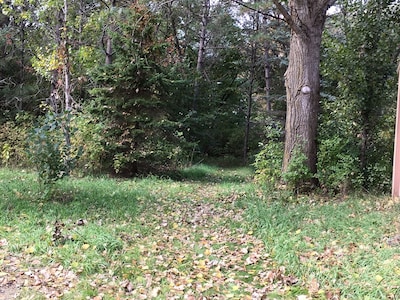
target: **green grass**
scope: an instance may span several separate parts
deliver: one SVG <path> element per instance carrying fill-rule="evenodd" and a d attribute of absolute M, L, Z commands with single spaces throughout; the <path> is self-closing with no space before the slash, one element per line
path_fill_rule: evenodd
<path fill-rule="evenodd" d="M 96 296 L 105 299 L 138 299 L 143 297 L 158 299 L 183 299 L 190 296 L 220 299 L 256 299 L 264 295 L 272 299 L 295 299 L 302 294 L 312 299 L 331 299 L 340 294 L 341 299 L 396 299 L 400 285 L 400 233 L 399 204 L 384 196 L 356 195 L 343 199 L 325 199 L 317 196 L 295 197 L 291 193 L 265 190 L 252 182 L 252 170 L 248 168 L 217 167 L 204 164 L 199 164 L 181 171 L 175 179 L 152 177 L 128 180 L 104 178 L 73 178 L 60 182 L 53 197 L 45 200 L 32 173 L 19 170 L 0 169 L 0 284 L 9 287 L 20 285 L 19 299 L 44 299 L 50 295 L 63 299 L 91 299 Z"/>
<path fill-rule="evenodd" d="M 387 243 L 388 239 L 399 234 L 399 205 L 387 197 L 355 196 L 342 201 L 330 200 L 324 202 L 305 199 L 297 203 L 291 203 L 256 201 L 249 204 L 248 218 L 257 229 L 260 238 L 265 241 L 267 249 L 273 256 L 278 264 L 286 266 L 287 270 L 299 277 L 304 283 L 316 277 L 320 289 L 326 291 L 340 291 L 341 295 L 348 299 L 391 299 L 400 287 L 400 278 L 399 245 L 391 245 Z"/>

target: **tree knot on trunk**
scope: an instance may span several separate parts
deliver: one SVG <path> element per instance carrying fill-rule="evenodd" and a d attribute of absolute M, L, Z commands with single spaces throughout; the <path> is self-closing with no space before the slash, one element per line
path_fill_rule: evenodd
<path fill-rule="evenodd" d="M 301 92 L 304 94 L 310 94 L 311 92 L 311 88 L 307 85 L 305 85 L 301 87 Z"/>

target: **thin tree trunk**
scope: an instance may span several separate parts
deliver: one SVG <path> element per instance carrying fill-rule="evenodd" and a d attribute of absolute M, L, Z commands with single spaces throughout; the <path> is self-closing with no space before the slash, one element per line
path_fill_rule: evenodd
<path fill-rule="evenodd" d="M 244 145 L 243 150 L 243 162 L 247 164 L 249 141 L 250 137 L 251 121 L 252 116 L 253 96 L 256 76 L 257 56 L 257 51 L 259 47 L 259 43 L 256 41 L 252 41 L 250 45 L 251 52 L 250 59 L 251 57 L 250 64 L 249 85 L 248 89 L 246 118 L 245 129 Z M 253 14 L 253 30 L 254 34 L 258 34 L 260 27 L 259 13 L 258 11 Z"/>
<path fill-rule="evenodd" d="M 58 113 L 60 109 L 59 106 L 60 101 L 59 88 L 59 71 L 58 69 L 51 71 L 50 90 L 50 95 L 48 99 L 48 104 L 51 108 L 53 112 Z"/>
<path fill-rule="evenodd" d="M 112 45 L 112 40 L 110 36 L 108 35 L 107 34 L 106 40 L 105 57 L 105 64 L 107 65 L 111 65 L 113 60 L 112 56 L 113 52 Z"/>
<path fill-rule="evenodd" d="M 199 46 L 197 60 L 196 70 L 200 75 L 202 71 L 204 63 L 205 51 L 206 39 L 207 27 L 209 19 L 210 1 L 211 0 L 204 0 L 203 5 L 203 10 L 201 20 L 201 26 L 199 40 Z"/>
<path fill-rule="evenodd" d="M 267 109 L 268 112 L 272 110 L 272 106 L 270 96 L 271 83 L 270 72 L 269 53 L 269 46 L 268 42 L 265 42 L 265 45 L 264 49 L 265 53 L 264 58 L 265 61 L 264 66 L 265 88 L 265 94 Z"/>
<path fill-rule="evenodd" d="M 253 101 L 254 84 L 255 76 L 255 68 L 256 50 L 253 44 L 252 49 L 252 65 L 250 71 L 249 85 L 247 97 L 247 107 L 245 125 L 245 133 L 244 137 L 243 154 L 243 162 L 247 164 L 248 154 L 248 148 L 250 131 Z"/>
<path fill-rule="evenodd" d="M 106 32 L 106 29 L 104 29 L 105 31 L 104 33 L 106 42 L 105 43 L 104 51 L 105 53 L 105 64 L 107 65 L 111 65 L 113 61 L 113 53 L 112 38 L 110 34 Z M 111 10 L 113 10 L 116 6 L 116 0 L 113 0 L 111 4 Z M 110 31 L 114 30 L 113 25 L 114 24 L 110 24 L 110 28 L 109 31 Z"/>
<path fill-rule="evenodd" d="M 175 21 L 173 10 L 172 11 L 173 0 L 172 0 L 168 3 L 166 3 L 167 11 L 171 23 L 171 27 L 174 37 L 174 42 L 175 48 L 178 54 L 180 59 L 183 59 L 183 54 L 182 50 L 178 36 L 178 33 L 176 23 L 176 19 Z"/>
<path fill-rule="evenodd" d="M 48 99 L 48 103 L 53 111 L 53 112 L 58 113 L 62 110 L 62 103 L 60 95 L 60 85 L 62 85 L 62 81 L 60 80 L 61 76 L 60 71 L 62 70 L 58 67 L 51 71 L 51 78 L 50 95 Z M 63 59 L 62 46 L 62 34 L 61 34 L 63 23 L 64 25 L 63 18 L 63 13 L 59 9 L 55 15 L 57 22 L 55 26 L 55 41 L 57 46 L 58 56 L 59 59 Z"/>
<path fill-rule="evenodd" d="M 199 39 L 199 46 L 197 59 L 196 72 L 196 78 L 194 84 L 193 110 L 196 111 L 198 106 L 199 90 L 199 77 L 203 77 L 204 60 L 205 56 L 207 27 L 209 20 L 210 4 L 210 0 L 203 0 L 203 9 L 201 19 L 201 25 Z"/>
<path fill-rule="evenodd" d="M 62 35 L 63 63 L 64 86 L 65 108 L 65 112 L 69 113 L 72 109 L 71 81 L 71 77 L 69 57 L 68 30 L 67 31 L 68 25 L 67 23 L 68 19 L 68 0 L 64 0 L 64 6 L 63 31 Z M 67 158 L 71 157 L 70 156 L 69 150 L 71 146 L 70 128 L 69 119 L 66 115 L 66 119 L 62 126 L 64 133 L 65 140 L 67 148 Z"/>

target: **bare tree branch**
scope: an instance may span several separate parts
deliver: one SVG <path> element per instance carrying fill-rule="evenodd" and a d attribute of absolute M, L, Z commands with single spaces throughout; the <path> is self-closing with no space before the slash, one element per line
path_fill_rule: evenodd
<path fill-rule="evenodd" d="M 280 0 L 273 0 L 273 2 L 284 17 L 286 21 L 290 27 L 295 33 L 299 35 L 303 35 L 305 34 L 303 30 L 296 24 L 291 16 L 284 6 L 278 1 Z"/>
<path fill-rule="evenodd" d="M 266 17 L 268 17 L 279 20 L 283 20 L 280 17 L 266 12 L 253 7 L 246 3 L 241 0 L 230 0 L 233 2 L 248 9 L 261 14 L 262 15 Z"/>

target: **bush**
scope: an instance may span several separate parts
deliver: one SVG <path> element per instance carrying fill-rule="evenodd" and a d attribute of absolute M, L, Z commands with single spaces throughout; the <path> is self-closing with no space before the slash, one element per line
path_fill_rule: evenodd
<path fill-rule="evenodd" d="M 279 124 L 272 123 L 267 125 L 265 129 L 266 133 L 267 141 L 266 143 L 260 143 L 261 150 L 255 157 L 255 161 L 253 165 L 255 168 L 255 180 L 269 187 L 273 188 L 275 184 L 279 182 L 281 178 L 281 173 L 284 149 L 284 144 L 281 137 L 283 130 Z"/>
<path fill-rule="evenodd" d="M 76 169 L 85 174 L 89 173 L 90 174 L 99 173 L 104 171 L 106 164 L 104 160 L 107 156 L 106 152 L 105 137 L 106 126 L 103 120 L 98 116 L 89 113 L 84 110 L 75 116 L 72 121 L 72 125 L 76 130 L 72 138 L 73 144 L 82 149 L 82 154 L 77 164 Z"/>
<path fill-rule="evenodd" d="M 313 176 L 309 168 L 306 163 L 307 157 L 303 152 L 300 147 L 296 147 L 293 151 L 287 170 L 282 174 L 282 178 L 289 188 L 295 192 L 299 192 L 308 187 L 304 185 L 309 183 Z"/>
<path fill-rule="evenodd" d="M 353 143 L 340 137 L 333 137 L 321 141 L 318 154 L 318 170 L 317 177 L 319 180 L 321 187 L 327 192 L 332 193 L 336 193 L 340 192 L 345 193 L 350 189 L 356 188 L 362 186 L 362 177 L 360 173 L 360 163 L 358 157 L 358 152 Z"/>
<path fill-rule="evenodd" d="M 15 119 L 15 121 L 8 121 L 0 125 L 0 165 L 10 167 L 20 167 L 29 165 L 29 160 L 26 154 L 26 143 L 29 130 L 31 130 L 32 126 L 31 116 L 24 114 L 19 114 Z"/>
<path fill-rule="evenodd" d="M 73 132 L 70 127 L 71 114 L 63 114 L 47 113 L 43 122 L 43 124 L 35 128 L 28 138 L 28 154 L 30 159 L 38 174 L 39 181 L 46 189 L 51 187 L 55 182 L 69 175 L 72 169 L 73 169 L 81 151 L 71 146 L 69 141 L 69 137 Z"/>

